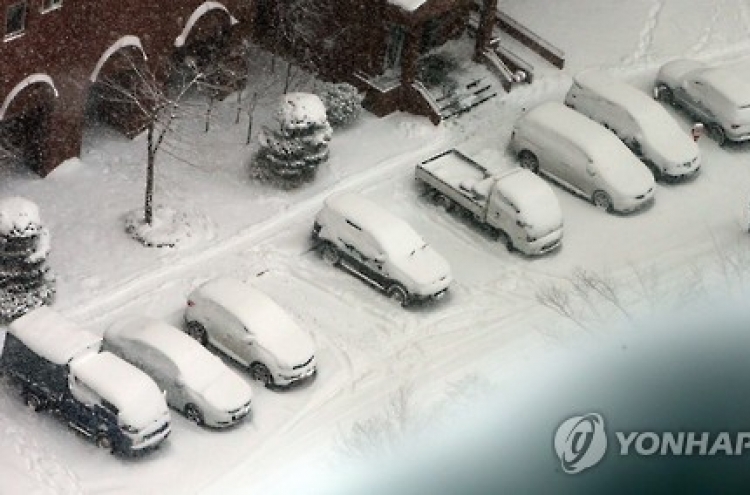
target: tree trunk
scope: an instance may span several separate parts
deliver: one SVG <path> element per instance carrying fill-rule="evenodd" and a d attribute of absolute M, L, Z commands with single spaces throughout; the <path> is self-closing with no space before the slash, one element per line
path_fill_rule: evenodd
<path fill-rule="evenodd" d="M 150 122 L 148 127 L 147 136 L 147 169 L 144 213 L 144 220 L 147 225 L 153 225 L 153 203 L 154 185 L 155 157 L 156 151 L 154 148 L 154 123 Z"/>

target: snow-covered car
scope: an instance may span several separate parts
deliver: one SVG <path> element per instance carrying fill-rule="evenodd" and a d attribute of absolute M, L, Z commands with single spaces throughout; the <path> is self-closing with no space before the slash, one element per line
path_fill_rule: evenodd
<path fill-rule="evenodd" d="M 687 132 L 683 131 L 666 109 L 642 91 L 631 85 L 597 70 L 587 70 L 574 76 L 572 84 L 565 98 L 565 104 L 592 119 L 610 130 L 626 144 L 630 150 L 648 166 L 657 179 L 678 179 L 692 176 L 697 173 L 701 165 L 700 151 L 696 142 Z"/>
<path fill-rule="evenodd" d="M 703 123 L 720 146 L 727 141 L 739 142 L 750 140 L 750 81 L 743 80 L 728 69 L 708 66 L 698 61 L 687 59 L 677 59 L 663 65 L 658 72 L 654 86 L 654 95 L 657 99 L 682 108 L 694 118 Z"/>
<path fill-rule="evenodd" d="M 229 277 L 219 277 L 204 283 L 190 293 L 184 315 L 188 334 L 204 345 L 209 344 L 249 369 L 251 376 L 268 386 L 286 386 L 313 377 L 317 372 L 314 345 L 310 336 L 300 328 L 291 316 L 268 296 L 250 284 Z"/>
<path fill-rule="evenodd" d="M 104 348 L 124 359 L 149 375 L 166 394 L 168 405 L 181 412 L 189 419 L 197 424 L 220 428 L 229 426 L 238 422 L 250 412 L 252 392 L 250 386 L 218 358 L 179 329 L 158 320 L 144 317 L 136 317 L 115 324 L 105 331 L 103 343 Z"/>
<path fill-rule="evenodd" d="M 451 271 L 447 261 L 420 236 L 408 223 L 367 199 L 354 193 L 342 193 L 328 197 L 315 219 L 312 236 L 323 259 L 331 264 L 340 266 L 380 289 L 403 306 L 414 302 L 440 298 L 447 290 L 452 280 Z"/>
<path fill-rule="evenodd" d="M 654 198 L 655 186 L 654 176 L 642 162 L 613 134 L 597 123 L 585 116 L 558 102 L 545 102 L 533 108 L 519 118 L 512 132 L 510 148 L 518 157 L 521 166 L 548 177 L 570 190 L 592 201 L 594 205 L 607 211 L 629 212 L 639 208 Z"/>

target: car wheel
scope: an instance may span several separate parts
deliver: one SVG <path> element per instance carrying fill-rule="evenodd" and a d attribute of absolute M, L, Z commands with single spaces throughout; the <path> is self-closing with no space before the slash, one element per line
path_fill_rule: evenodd
<path fill-rule="evenodd" d="M 497 241 L 505 245 L 509 252 L 511 252 L 515 250 L 512 240 L 508 234 L 501 230 L 497 230 Z"/>
<path fill-rule="evenodd" d="M 203 345 L 207 345 L 207 333 L 205 327 L 200 323 L 196 321 L 187 321 L 187 334 L 196 340 Z"/>
<path fill-rule="evenodd" d="M 403 307 L 407 306 L 409 302 L 408 294 L 405 288 L 399 284 L 392 284 L 387 288 L 386 293 L 390 299 L 396 302 Z"/>
<path fill-rule="evenodd" d="M 655 181 L 659 181 L 664 179 L 664 176 L 662 172 L 654 163 L 650 161 L 646 161 L 645 163 L 651 172 L 653 176 Z"/>
<path fill-rule="evenodd" d="M 525 168 L 535 173 L 538 173 L 539 167 L 538 159 L 533 153 L 527 150 L 524 150 L 519 153 L 518 157 L 521 167 Z"/>
<path fill-rule="evenodd" d="M 259 381 L 265 385 L 263 386 L 269 387 L 274 384 L 274 380 L 272 375 L 268 368 L 264 364 L 260 363 L 253 363 L 250 368 L 250 373 L 252 378 Z"/>
<path fill-rule="evenodd" d="M 321 256 L 323 260 L 327 263 L 331 265 L 336 265 L 340 263 L 341 259 L 341 255 L 338 249 L 331 242 L 326 241 L 322 245 L 320 249 Z"/>
<path fill-rule="evenodd" d="M 114 450 L 114 444 L 110 436 L 106 433 L 99 433 L 96 438 L 95 442 L 96 442 L 97 447 L 101 448 L 105 450 L 112 451 Z"/>
<path fill-rule="evenodd" d="M 597 207 L 605 211 L 610 212 L 612 211 L 613 207 L 612 201 L 609 195 L 603 191 L 599 190 L 593 193 L 592 200 L 593 204 Z"/>
<path fill-rule="evenodd" d="M 725 145 L 727 140 L 725 131 L 720 125 L 716 124 L 709 124 L 708 128 L 711 135 L 720 147 L 721 146 Z"/>
<path fill-rule="evenodd" d="M 43 407 L 43 402 L 39 396 L 32 392 L 26 392 L 24 396 L 24 401 L 27 407 L 35 412 L 40 411 Z"/>
<path fill-rule="evenodd" d="M 187 419 L 196 424 L 200 426 L 204 425 L 204 419 L 203 415 L 199 409 L 195 405 L 191 404 L 187 404 L 184 409 L 184 413 Z"/>
<path fill-rule="evenodd" d="M 655 99 L 671 105 L 674 104 L 674 99 L 672 90 L 662 82 L 654 87 L 654 95 Z"/>

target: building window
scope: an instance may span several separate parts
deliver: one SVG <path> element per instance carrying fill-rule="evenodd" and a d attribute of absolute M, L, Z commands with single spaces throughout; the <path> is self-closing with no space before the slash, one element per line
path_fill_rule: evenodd
<path fill-rule="evenodd" d="M 42 12 L 45 12 L 56 9 L 62 6 L 63 1 L 61 0 L 43 0 L 42 4 Z"/>
<path fill-rule="evenodd" d="M 8 38 L 15 37 L 23 33 L 25 29 L 26 22 L 27 2 L 23 1 L 14 3 L 7 7 L 6 14 L 6 26 L 5 37 Z"/>

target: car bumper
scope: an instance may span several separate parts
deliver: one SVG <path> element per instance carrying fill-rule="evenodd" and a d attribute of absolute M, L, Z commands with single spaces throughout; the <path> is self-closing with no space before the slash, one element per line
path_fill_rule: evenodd
<path fill-rule="evenodd" d="M 236 410 L 225 413 L 220 417 L 213 421 L 205 421 L 209 426 L 217 428 L 223 428 L 231 426 L 243 420 L 251 411 L 251 404 L 249 403 L 244 406 Z"/>
<path fill-rule="evenodd" d="M 140 452 L 157 447 L 158 445 L 168 437 L 171 432 L 171 426 L 168 422 L 150 432 L 133 435 L 125 434 L 126 443 L 123 449 L 128 452 Z"/>
<path fill-rule="evenodd" d="M 624 213 L 629 213 L 640 209 L 653 202 L 655 191 L 655 187 L 652 187 L 648 192 L 635 198 L 629 198 L 621 199 L 614 205 L 617 212 Z"/>
<path fill-rule="evenodd" d="M 274 377 L 275 385 L 283 387 L 290 386 L 294 384 L 312 379 L 316 376 L 317 372 L 317 366 L 311 366 L 311 367 L 295 374 L 296 375 L 278 375 Z"/>
<path fill-rule="evenodd" d="M 528 255 L 542 255 L 552 251 L 561 246 L 562 242 L 562 236 L 563 230 L 560 228 L 552 232 L 531 242 L 524 241 L 522 245 L 518 246 L 519 250 Z"/>

